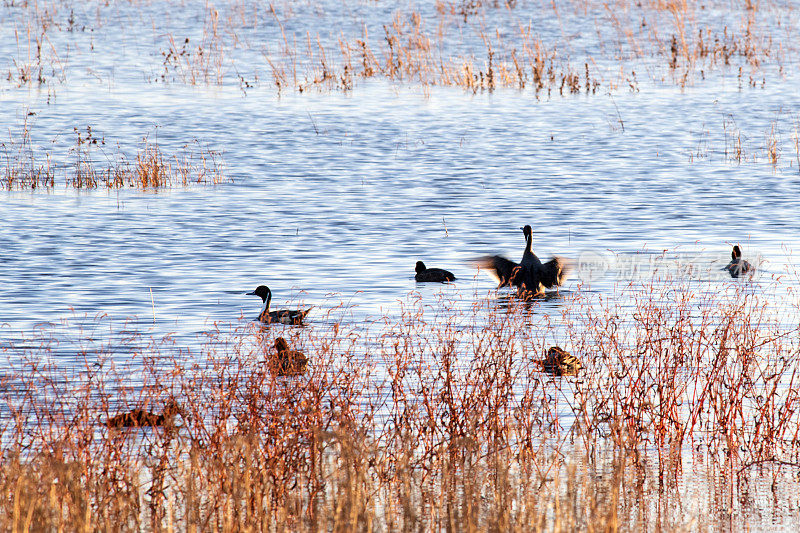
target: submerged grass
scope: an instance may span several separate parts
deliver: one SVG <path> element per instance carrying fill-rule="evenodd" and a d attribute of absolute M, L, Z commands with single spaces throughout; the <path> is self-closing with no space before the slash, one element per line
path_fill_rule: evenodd
<path fill-rule="evenodd" d="M 75 128 L 76 142 L 69 150 L 69 154 L 57 164 L 51 154 L 34 146 L 31 141 L 30 130 L 26 121 L 19 136 L 0 145 L 0 157 L 4 163 L 0 171 L 0 188 L 8 190 L 25 190 L 52 189 L 60 186 L 76 189 L 118 189 L 125 188 L 154 189 L 225 183 L 229 181 L 223 174 L 221 154 L 203 147 L 197 142 L 187 145 L 176 155 L 168 156 L 163 153 L 158 143 L 145 138 L 132 161 L 118 148 L 111 156 L 104 151 L 105 137 L 97 137 L 89 126 L 85 131 Z"/>
<path fill-rule="evenodd" d="M 793 25 L 791 10 L 765 8 L 762 4 L 737 7 L 725 3 L 707 7 L 688 2 L 597 2 L 582 0 L 534 7 L 519 2 L 437 2 L 435 11 L 393 11 L 390 19 L 382 23 L 376 39 L 363 25 L 359 35 L 341 34 L 330 39 L 312 30 L 304 36 L 287 36 L 282 21 L 292 18 L 292 7 L 270 5 L 270 11 L 281 28 L 283 41 L 265 53 L 276 88 L 350 90 L 358 79 L 379 77 L 393 81 L 424 86 L 457 86 L 473 91 L 503 88 L 531 89 L 538 95 L 608 92 L 626 88 L 638 92 L 640 82 L 648 78 L 659 83 L 675 83 L 682 87 L 702 80 L 713 70 L 734 70 L 740 82 L 755 87 L 767 83 L 762 67 L 780 65 L 786 51 L 782 34 L 773 36 L 770 18 L 775 16 Z M 590 42 L 574 42 L 568 33 L 575 30 L 579 36 L 586 27 Z M 560 31 L 552 27 L 553 19 L 557 20 Z"/>
<path fill-rule="evenodd" d="M 742 83 L 761 87 L 771 74 L 791 69 L 796 48 L 792 38 L 799 28 L 792 4 L 757 2 L 616 1 L 568 0 L 542 4 L 519 1 L 441 1 L 413 8 L 390 9 L 378 4 L 339 5 L 335 3 L 253 2 L 249 0 L 234 0 L 181 7 L 187 20 L 197 21 L 193 26 L 175 22 L 169 2 L 102 4 L 89 8 L 69 7 L 57 2 L 7 2 L 0 7 L 0 21 L 6 21 L 7 34 L 16 44 L 9 48 L 9 63 L 0 67 L 7 81 L 15 85 L 53 85 L 84 74 L 71 63 L 81 64 L 80 56 L 119 52 L 103 41 L 123 35 L 136 52 L 136 58 L 124 56 L 114 63 L 136 63 L 136 69 L 150 81 L 196 84 L 237 84 L 245 91 L 263 80 L 280 90 L 349 90 L 362 79 L 379 78 L 403 84 L 457 86 L 473 91 L 509 87 L 558 94 L 637 89 L 643 80 L 687 86 L 701 81 L 713 71 L 733 71 Z M 127 32 L 135 27 L 152 27 L 152 40 Z M 143 57 L 156 59 L 139 64 Z"/>
<path fill-rule="evenodd" d="M 742 283 L 708 294 L 697 283 L 675 282 L 631 284 L 609 300 L 586 293 L 567 294 L 559 305 L 560 316 L 541 314 L 538 303 L 478 299 L 472 306 L 443 296 L 434 306 L 411 294 L 398 314 L 365 327 L 318 316 L 318 327 L 265 329 L 253 324 L 209 332 L 200 353 L 188 353 L 169 339 L 147 341 L 126 331 L 120 348 L 131 348 L 128 359 L 112 353 L 111 345 L 81 344 L 80 365 L 58 366 L 50 355 L 55 339 L 45 330 L 5 348 L 11 359 L 3 387 L 0 482 L 4 495 L 0 524 L 3 529 L 97 529 L 438 530 L 597 531 L 713 528 L 775 497 L 796 505 L 800 423 L 798 305 L 792 292 L 777 305 Z M 176 399 L 185 413 L 177 426 L 119 431 L 105 426 L 107 418 L 135 407 L 157 412 Z M 309 371 L 299 378 L 280 378 L 270 373 L 266 361 L 278 334 L 311 357 Z M 542 373 L 540 361 L 551 344 L 559 344 L 580 358 L 585 368 L 577 378 L 557 378 Z M 777 523 L 790 517 L 770 516 Z"/>

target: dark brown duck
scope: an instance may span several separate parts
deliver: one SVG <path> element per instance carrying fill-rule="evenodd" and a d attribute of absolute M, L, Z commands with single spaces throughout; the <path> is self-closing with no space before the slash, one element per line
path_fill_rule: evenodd
<path fill-rule="evenodd" d="M 736 278 L 740 277 L 743 274 L 753 273 L 756 269 L 746 260 L 742 259 L 742 254 L 738 245 L 734 245 L 731 254 L 731 261 L 723 269 L 728 271 L 731 277 Z"/>
<path fill-rule="evenodd" d="M 557 376 L 573 376 L 578 374 L 582 366 L 579 360 L 574 356 L 557 346 L 553 346 L 548 349 L 545 359 L 541 361 L 542 368 L 544 372 Z"/>
<path fill-rule="evenodd" d="M 446 270 L 438 268 L 426 268 L 425 264 L 421 261 L 417 261 L 415 269 L 416 273 L 415 278 L 416 282 L 450 282 L 456 279 L 452 273 Z"/>
<path fill-rule="evenodd" d="M 302 374 L 306 371 L 308 363 L 307 357 L 301 352 L 289 349 L 287 341 L 282 336 L 275 339 L 274 346 L 277 352 L 269 361 L 272 371 L 279 376 L 294 376 Z"/>
<path fill-rule="evenodd" d="M 179 414 L 183 415 L 184 412 L 179 405 L 174 399 L 170 399 L 165 406 L 162 414 L 157 415 L 153 413 L 139 409 L 135 409 L 128 412 L 119 414 L 107 420 L 106 426 L 110 428 L 141 427 L 145 427 L 168 426 L 173 424 L 174 417 Z"/>

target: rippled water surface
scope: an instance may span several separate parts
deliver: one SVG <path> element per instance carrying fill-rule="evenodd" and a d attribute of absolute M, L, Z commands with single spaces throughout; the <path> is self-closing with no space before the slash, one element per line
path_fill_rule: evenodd
<path fill-rule="evenodd" d="M 164 59 L 173 46 L 179 53 L 183 36 L 213 52 L 214 17 L 194 6 L 179 10 L 158 3 L 114 9 L 60 6 L 49 14 L 59 31 L 41 42 L 49 61 L 44 83 L 19 81 L 24 64 L 34 64 L 30 34 L 24 38 L 24 7 L 0 7 L 0 52 L 15 59 L 2 65 L 9 74 L 0 89 L 4 165 L 20 154 L 51 154 L 58 185 L 50 190 L 0 190 L 0 344 L 12 358 L 29 349 L 24 340 L 45 323 L 59 327 L 69 338 L 102 340 L 106 332 L 95 317 L 107 315 L 122 329 L 159 337 L 170 333 L 180 347 L 198 348 L 204 332 L 257 317 L 261 301 L 245 294 L 263 283 L 273 288 L 273 306 L 313 305 L 309 328 L 324 327 L 339 319 L 353 326 L 397 313 L 412 290 L 433 305 L 439 292 L 466 303 L 493 297 L 494 281 L 469 262 L 480 255 L 502 253 L 517 261 L 525 244 L 519 226 L 533 225 L 534 250 L 543 258 L 558 254 L 576 262 L 564 288 L 567 293 L 587 290 L 611 297 L 616 287 L 648 271 L 657 256 L 671 269 L 690 263 L 701 266 L 700 288 L 712 293 L 733 282 L 719 274 L 736 242 L 761 270 L 753 286 L 768 293 L 779 277 L 784 288 L 797 286 L 795 249 L 800 233 L 800 84 L 792 51 L 743 72 L 737 65 L 693 73 L 689 83 L 672 83 L 668 50 L 637 58 L 635 40 L 620 41 L 616 52 L 599 45 L 594 28 L 588 15 L 565 8 L 560 19 L 522 2 L 539 37 L 559 42 L 558 56 L 572 59 L 580 73 L 587 53 L 603 84 L 595 92 L 505 87 L 474 89 L 377 78 L 359 80 L 351 90 L 276 90 L 268 58 L 316 24 L 340 25 L 344 32 L 377 31 L 395 9 L 386 6 L 298 3 L 284 19 L 242 2 L 219 8 L 225 21 L 242 9 L 239 42 L 224 33 L 226 50 L 208 79 L 188 80 L 189 71 Z M 122 152 L 132 158 L 144 137 L 169 154 L 189 145 L 221 154 L 225 183 L 161 189 L 75 190 L 59 183 L 76 158 L 76 134 L 89 131 L 102 142 L 87 148 L 99 165 Z M 447 54 L 478 54 L 484 45 L 475 27 L 454 16 L 441 46 Z M 459 281 L 446 285 L 418 285 L 413 278 L 415 261 L 453 270 Z M 762 27 L 787 40 L 797 16 L 788 8 Z M 613 82 L 617 65 L 641 69 L 635 87 Z M 486 10 L 483 20 L 487 27 L 514 27 L 503 10 Z M 732 20 L 719 5 L 703 16 L 720 31 Z M 537 302 L 537 314 L 559 316 L 557 300 Z M 75 343 L 55 348 L 56 357 L 75 358 Z M 317 59 L 304 55 L 302 76 L 313 76 Z M 25 129 L 30 134 L 28 149 L 18 148 Z M 336 43 L 337 32 L 325 32 L 324 44 Z M 154 31 L 153 21 L 162 20 L 169 32 Z M 434 16 L 431 6 L 421 6 L 423 18 Z M 585 262 L 599 260 L 599 270 L 591 270 Z M 120 34 L 116 20 L 127 21 Z"/>
<path fill-rule="evenodd" d="M 503 253 L 516 260 L 525 244 L 518 227 L 529 222 L 534 228 L 534 250 L 544 257 L 557 253 L 577 260 L 585 252 L 624 254 L 644 250 L 700 251 L 724 265 L 731 243 L 742 243 L 747 256 L 763 255 L 772 270 L 782 271 L 800 228 L 797 217 L 799 176 L 788 155 L 777 168 L 765 162 L 732 164 L 723 157 L 723 134 L 708 135 L 709 158 L 691 161 L 701 130 L 719 127 L 726 112 L 745 117 L 755 132 L 768 128 L 777 110 L 797 105 L 796 83 L 765 89 L 719 92 L 675 90 L 590 98 L 578 96 L 538 101 L 516 90 L 474 95 L 455 89 L 434 90 L 430 95 L 372 85 L 347 94 L 276 95 L 267 92 L 207 91 L 183 87 L 147 87 L 146 95 L 63 90 L 54 104 L 24 90 L 6 93 L 2 121 L 15 125 L 31 110 L 32 135 L 39 146 L 71 142 L 74 128 L 88 125 L 107 138 L 133 138 L 157 129 L 158 142 L 169 149 L 195 137 L 224 154 L 225 172 L 232 184 L 156 191 L 15 191 L 3 193 L 2 270 L 4 335 L 75 313 L 151 319 L 154 311 L 163 331 L 197 332 L 211 322 L 257 315 L 259 301 L 241 295 L 261 283 L 271 286 L 277 304 L 304 291 L 305 302 L 322 306 L 328 293 L 339 293 L 366 314 L 386 312 L 410 290 L 436 291 L 413 282 L 415 260 L 451 269 L 460 279 L 457 290 L 490 289 L 494 281 L 469 266 L 469 259 L 488 253 Z M 567 288 L 582 280 L 580 270 L 570 278 Z"/>

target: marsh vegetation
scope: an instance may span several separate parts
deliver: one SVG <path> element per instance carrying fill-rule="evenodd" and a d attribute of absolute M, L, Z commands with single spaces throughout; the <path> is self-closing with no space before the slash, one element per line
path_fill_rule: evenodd
<path fill-rule="evenodd" d="M 0 530 L 427 530 L 608 531 L 796 528 L 800 522 L 800 398 L 800 281 L 792 248 L 798 234 L 796 193 L 800 166 L 800 115 L 796 100 L 800 12 L 796 3 L 572 0 L 551 2 L 460 0 L 410 4 L 328 1 L 187 3 L 144 1 L 70 3 L 15 1 L 0 4 L 0 193 Z M 468 260 L 490 252 L 517 258 L 524 244 L 516 227 L 532 224 L 535 253 L 597 261 L 565 278 L 561 293 L 525 302 L 495 288 Z M 256 322 L 258 303 L 244 293 L 259 283 L 270 283 L 288 309 L 314 309 L 302 325 Z M 449 269 L 453 284 L 415 284 L 412 267 L 418 259 Z M 733 281 L 724 270 L 733 245 L 741 245 L 757 275 Z M 555 376 L 551 346 L 565 350 L 581 363 Z"/>
<path fill-rule="evenodd" d="M 730 520 L 731 505 L 740 510 L 733 524 L 744 523 L 754 501 L 767 491 L 790 503 L 796 494 L 800 397 L 797 392 L 798 342 L 797 304 L 791 296 L 777 305 L 735 282 L 720 294 L 702 294 L 690 283 L 672 281 L 632 285 L 609 298 L 579 293 L 565 295 L 558 327 L 531 305 L 513 301 L 501 310 L 492 297 L 467 308 L 443 296 L 431 307 L 412 295 L 399 318 L 377 321 L 371 329 L 330 321 L 328 328 L 284 328 L 310 357 L 307 373 L 287 378 L 269 370 L 276 330 L 250 323 L 206 334 L 201 353 L 191 358 L 172 342 L 125 335 L 126 357 L 113 353 L 123 349 L 84 339 L 83 363 L 63 366 L 47 354 L 53 341 L 45 328 L 11 350 L 17 357 L 5 373 L 3 427 L 4 528 L 38 527 L 225 529 L 233 527 L 280 530 L 461 528 L 528 530 L 710 528 Z M 103 423 L 117 413 L 135 408 L 157 411 L 175 401 L 183 408 L 173 427 L 119 430 Z M 540 361 L 548 345 L 556 340 L 580 356 L 584 367 L 577 376 L 556 377 L 544 372 Z M 701 478 L 725 475 L 699 497 L 684 485 L 687 471 Z"/>
<path fill-rule="evenodd" d="M 614 1 L 572 0 L 544 5 L 526 1 L 439 0 L 425 5 L 390 6 L 365 2 L 253 2 L 246 0 L 229 1 L 182 6 L 180 17 L 164 2 L 69 5 L 58 3 L 6 3 L 1 16 L 12 52 L 9 64 L 2 66 L 8 84 L 55 85 L 68 82 L 82 66 L 83 58 L 110 54 L 153 83 L 238 84 L 244 91 L 265 82 L 279 90 L 350 90 L 361 81 L 375 77 L 405 84 L 459 86 L 472 91 L 508 87 L 552 94 L 638 90 L 641 82 L 693 85 L 720 71 L 732 71 L 740 83 L 754 87 L 766 83 L 767 74 L 791 67 L 797 50 L 792 38 L 799 28 L 794 4 L 759 2 Z M 118 73 L 92 67 L 89 74 L 112 84 Z M 105 48 L 103 37 L 112 33 L 122 38 L 125 48 Z M 185 16 L 198 22 L 188 26 L 181 21 Z M 132 31 L 143 26 L 152 30 Z"/>

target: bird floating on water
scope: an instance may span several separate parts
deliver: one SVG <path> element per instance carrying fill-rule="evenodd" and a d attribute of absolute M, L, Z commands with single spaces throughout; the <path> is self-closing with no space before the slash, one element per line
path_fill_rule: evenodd
<path fill-rule="evenodd" d="M 278 354 L 274 356 L 269 361 L 272 370 L 279 376 L 294 376 L 302 374 L 307 370 L 308 358 L 301 352 L 289 349 L 287 341 L 282 336 L 275 339 L 274 346 Z"/>
<path fill-rule="evenodd" d="M 259 315 L 258 320 L 265 323 L 278 323 L 294 325 L 301 325 L 306 316 L 313 307 L 301 310 L 282 310 L 270 311 L 269 307 L 272 297 L 272 291 L 266 286 L 260 285 L 252 292 L 246 294 L 260 296 L 265 306 Z"/>
<path fill-rule="evenodd" d="M 562 284 L 568 271 L 568 264 L 565 259 L 557 256 L 543 264 L 532 251 L 532 229 L 529 224 L 521 228 L 527 243 L 520 263 L 516 263 L 500 255 L 481 257 L 476 262 L 478 266 L 490 270 L 499 281 L 499 287 L 510 286 L 515 286 L 523 296 L 543 296 L 545 293 L 544 289 L 558 286 Z"/>
<path fill-rule="evenodd" d="M 162 413 L 158 415 L 150 412 L 139 409 L 135 409 L 131 411 L 117 415 L 107 420 L 106 426 L 110 428 L 143 427 L 172 426 L 174 417 L 179 414 L 184 415 L 184 412 L 176 400 L 170 399 L 166 404 Z"/>
<path fill-rule="evenodd" d="M 722 269 L 727 270 L 732 278 L 737 278 L 743 274 L 753 273 L 755 269 L 750 263 L 742 258 L 742 254 L 739 246 L 734 244 L 731 254 L 731 262 Z"/>
<path fill-rule="evenodd" d="M 542 368 L 544 372 L 558 376 L 572 376 L 577 375 L 582 366 L 579 360 L 574 356 L 557 346 L 553 346 L 548 349 L 545 359 L 541 361 Z"/>
<path fill-rule="evenodd" d="M 456 278 L 452 273 L 446 270 L 438 268 L 426 268 L 425 264 L 421 261 L 417 261 L 415 268 L 416 274 L 414 279 L 418 282 L 447 282 L 454 281 Z"/>

